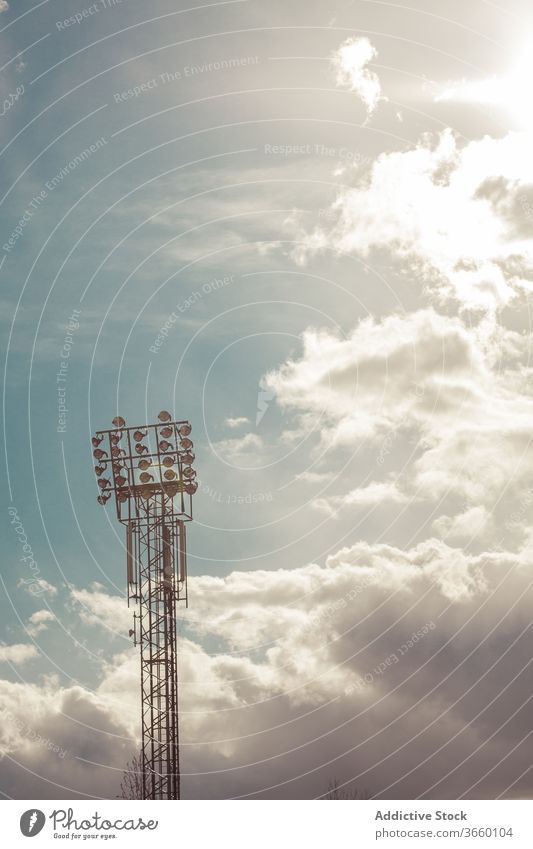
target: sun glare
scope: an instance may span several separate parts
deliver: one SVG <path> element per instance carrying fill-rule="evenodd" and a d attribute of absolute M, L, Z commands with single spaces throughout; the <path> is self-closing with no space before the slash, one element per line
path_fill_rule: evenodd
<path fill-rule="evenodd" d="M 530 47 L 523 50 L 507 74 L 477 81 L 470 81 L 464 80 L 449 86 L 434 99 L 438 102 L 446 101 L 464 103 L 476 103 L 482 105 L 493 105 L 506 110 L 512 119 L 513 124 L 522 129 L 533 127 L 533 101 L 531 97 L 531 80 L 533 76 L 533 52 Z"/>

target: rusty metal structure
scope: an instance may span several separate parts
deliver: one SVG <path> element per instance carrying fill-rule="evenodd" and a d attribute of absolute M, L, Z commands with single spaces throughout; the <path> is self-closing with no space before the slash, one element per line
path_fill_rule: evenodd
<path fill-rule="evenodd" d="M 174 421 L 168 411 L 160 411 L 157 424 L 128 427 L 121 416 L 114 417 L 112 429 L 97 431 L 92 440 L 93 455 L 97 462 L 95 469 L 99 490 L 98 501 L 102 506 L 114 497 L 118 521 L 126 526 L 126 544 L 128 604 L 135 607 L 133 627 L 129 633 L 141 649 L 142 781 L 144 799 L 180 799 L 180 791 L 176 609 L 179 602 L 187 604 L 186 523 L 192 519 L 192 498 L 197 488 L 192 440 L 188 439 L 192 428 L 188 421 Z"/>

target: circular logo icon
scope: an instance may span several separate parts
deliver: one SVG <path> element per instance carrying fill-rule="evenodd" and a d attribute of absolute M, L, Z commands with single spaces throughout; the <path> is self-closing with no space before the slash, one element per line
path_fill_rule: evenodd
<path fill-rule="evenodd" d="M 41 811 L 37 809 L 30 809 L 23 813 L 20 819 L 20 829 L 23 835 L 27 837 L 32 837 L 38 834 L 44 827 L 46 820 L 45 814 Z"/>

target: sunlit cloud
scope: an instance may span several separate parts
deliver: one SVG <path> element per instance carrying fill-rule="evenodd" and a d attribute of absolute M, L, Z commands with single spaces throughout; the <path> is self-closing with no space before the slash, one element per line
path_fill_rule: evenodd
<path fill-rule="evenodd" d="M 360 98 L 366 107 L 368 116 L 374 112 L 380 100 L 384 99 L 381 92 L 381 85 L 378 75 L 366 66 L 378 56 L 377 51 L 367 37 L 361 38 L 348 38 L 333 55 L 332 64 L 336 74 L 336 82 L 339 87 L 347 88 L 356 93 Z"/>
<path fill-rule="evenodd" d="M 425 288 L 440 299 L 451 298 L 467 308 L 492 310 L 513 300 L 521 292 L 531 290 L 530 270 L 533 257 L 531 221 L 533 174 L 530 133 L 515 132 L 498 139 L 487 137 L 463 145 L 449 128 L 435 137 L 425 135 L 409 150 L 383 154 L 375 160 L 369 179 L 340 193 L 331 207 L 328 225 L 321 225 L 302 238 L 295 259 L 304 264 L 308 256 L 328 250 L 336 250 L 366 257 L 374 250 L 385 249 L 417 279 L 423 280 Z"/>

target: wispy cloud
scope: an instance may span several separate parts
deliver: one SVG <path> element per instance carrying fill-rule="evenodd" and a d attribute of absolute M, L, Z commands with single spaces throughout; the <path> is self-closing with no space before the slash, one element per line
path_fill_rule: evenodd
<path fill-rule="evenodd" d="M 367 37 L 361 38 L 350 38 L 343 42 L 332 57 L 332 64 L 336 74 L 336 82 L 339 87 L 347 88 L 357 94 L 365 105 L 369 117 L 374 112 L 380 100 L 386 99 L 382 96 L 380 81 L 378 75 L 366 66 L 378 56 L 377 51 Z"/>
<path fill-rule="evenodd" d="M 394 480 L 385 482 L 373 482 L 364 487 L 356 488 L 342 495 L 332 495 L 316 499 L 311 503 L 314 508 L 333 517 L 350 508 L 367 507 L 375 506 L 386 503 L 404 504 L 409 502 L 409 496 L 400 490 Z"/>
<path fill-rule="evenodd" d="M 55 621 L 55 615 L 50 611 L 46 609 L 42 609 L 33 613 L 30 617 L 29 621 L 26 627 L 26 630 L 29 635 L 33 637 L 47 629 L 50 622 Z"/>
<path fill-rule="evenodd" d="M 106 627 L 115 634 L 121 636 L 126 636 L 132 625 L 132 614 L 127 605 L 125 599 L 119 596 L 110 596 L 101 584 L 93 582 L 88 589 L 71 589 L 71 595 L 76 604 L 81 620 L 86 624 Z"/>
<path fill-rule="evenodd" d="M 264 446 L 262 438 L 254 433 L 250 432 L 239 438 L 233 438 L 220 441 L 214 444 L 215 451 L 226 461 L 237 464 L 244 463 L 248 464 L 257 460 Z"/>
<path fill-rule="evenodd" d="M 233 418 L 231 417 L 227 417 L 224 422 L 226 426 L 232 429 L 235 429 L 251 422 L 247 417 L 237 417 Z"/>

